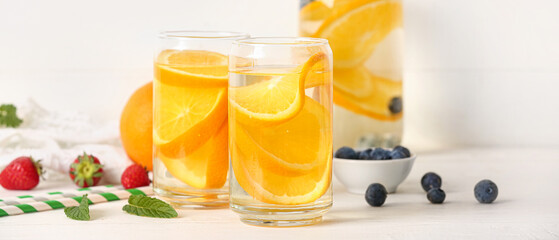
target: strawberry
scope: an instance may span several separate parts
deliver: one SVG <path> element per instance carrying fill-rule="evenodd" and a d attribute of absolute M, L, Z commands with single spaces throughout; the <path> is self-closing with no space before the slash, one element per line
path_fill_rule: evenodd
<path fill-rule="evenodd" d="M 39 176 L 43 173 L 42 168 L 40 161 L 35 161 L 31 156 L 27 157 L 23 156 L 15 159 L 0 173 L 0 183 L 5 189 L 14 190 L 28 190 L 32 189 L 38 185 L 39 181 Z"/>
<path fill-rule="evenodd" d="M 126 168 L 121 177 L 121 184 L 123 185 L 125 189 L 134 188 L 145 186 L 147 186 L 150 184 L 150 180 L 148 176 L 148 173 L 145 167 L 143 167 L 137 164 L 133 164 Z"/>
<path fill-rule="evenodd" d="M 88 187 L 97 185 L 103 175 L 103 165 L 101 165 L 99 159 L 92 155 L 87 155 L 84 151 L 84 154 L 76 158 L 70 167 L 69 174 L 71 178 L 77 186 L 82 187 Z"/>

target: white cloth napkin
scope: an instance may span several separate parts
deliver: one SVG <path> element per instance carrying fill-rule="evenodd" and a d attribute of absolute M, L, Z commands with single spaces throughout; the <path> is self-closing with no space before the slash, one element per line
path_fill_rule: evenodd
<path fill-rule="evenodd" d="M 19 156 L 31 156 L 36 160 L 40 159 L 43 166 L 46 170 L 45 180 L 67 178 L 71 162 L 79 155 L 83 155 L 84 151 L 97 157 L 104 166 L 104 176 L 99 184 L 110 184 L 119 183 L 122 172 L 131 162 L 121 146 L 119 138 L 118 120 L 106 122 L 96 121 L 86 114 L 79 112 L 55 112 L 46 110 L 30 99 L 24 103 L 16 105 L 18 116 L 23 119 L 23 123 L 17 128 L 10 128 L 0 127 L 0 166 L 4 166 Z"/>

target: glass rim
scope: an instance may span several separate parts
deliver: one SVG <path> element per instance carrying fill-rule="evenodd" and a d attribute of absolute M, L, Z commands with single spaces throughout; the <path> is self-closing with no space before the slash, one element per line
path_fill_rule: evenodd
<path fill-rule="evenodd" d="M 172 30 L 170 31 L 162 31 L 158 33 L 158 38 L 165 39 L 192 39 L 215 40 L 232 40 L 249 38 L 251 36 L 247 33 L 240 32 L 222 31 L 208 31 L 186 30 Z"/>
<path fill-rule="evenodd" d="M 294 47 L 301 46 L 301 47 L 318 46 L 328 44 L 328 40 L 323 38 L 301 37 L 248 37 L 250 38 L 239 39 L 234 41 L 233 44 L 251 46 L 289 46 Z"/>

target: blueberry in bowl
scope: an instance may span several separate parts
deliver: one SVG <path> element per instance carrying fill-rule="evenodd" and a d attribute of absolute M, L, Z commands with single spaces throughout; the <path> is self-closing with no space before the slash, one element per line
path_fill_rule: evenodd
<path fill-rule="evenodd" d="M 403 182 L 410 172 L 416 157 L 406 148 L 402 146 L 397 146 L 393 149 L 377 148 L 369 148 L 356 150 L 349 147 L 343 147 L 337 150 L 334 156 L 334 163 L 333 172 L 336 177 L 345 187 L 351 193 L 364 194 L 371 183 L 378 183 L 383 185 L 386 189 L 387 193 L 391 193 L 395 192 L 399 184 Z M 351 152 L 355 152 L 354 156 Z"/>

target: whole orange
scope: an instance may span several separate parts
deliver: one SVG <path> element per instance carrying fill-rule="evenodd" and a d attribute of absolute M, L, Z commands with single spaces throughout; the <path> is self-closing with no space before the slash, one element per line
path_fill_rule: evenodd
<path fill-rule="evenodd" d="M 129 99 L 121 114 L 120 125 L 120 133 L 122 144 L 128 156 L 136 163 L 147 168 L 148 170 L 152 170 L 152 141 L 153 101 L 153 85 L 151 82 L 136 90 Z"/>

